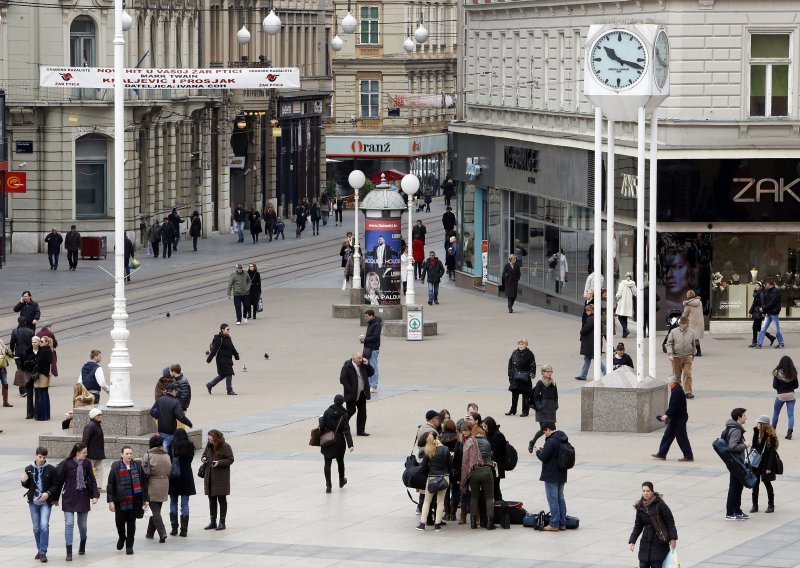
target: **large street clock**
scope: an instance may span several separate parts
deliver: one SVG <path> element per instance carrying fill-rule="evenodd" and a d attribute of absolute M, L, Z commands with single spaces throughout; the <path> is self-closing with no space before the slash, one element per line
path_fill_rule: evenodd
<path fill-rule="evenodd" d="M 630 31 L 622 29 L 614 29 L 599 36 L 590 50 L 590 68 L 596 79 L 607 88 L 619 91 L 634 87 L 645 75 L 649 60 L 648 51 L 642 39 Z"/>

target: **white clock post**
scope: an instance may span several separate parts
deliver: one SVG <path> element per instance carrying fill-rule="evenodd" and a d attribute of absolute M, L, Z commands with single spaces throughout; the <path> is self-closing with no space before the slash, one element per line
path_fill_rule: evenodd
<path fill-rule="evenodd" d="M 595 106 L 595 188 L 601 187 L 602 168 L 597 166 L 602 156 L 602 116 L 607 117 L 607 170 L 606 255 L 607 314 L 606 321 L 607 353 L 607 375 L 602 378 L 600 350 L 602 327 L 601 310 L 597 309 L 594 316 L 595 334 L 594 382 L 582 389 L 582 430 L 651 431 L 661 426 L 655 419 L 656 412 L 652 409 L 664 406 L 651 397 L 667 398 L 662 383 L 655 381 L 655 291 L 649 293 L 649 366 L 646 374 L 644 362 L 645 214 L 646 114 L 651 112 L 649 252 L 648 257 L 650 284 L 655 285 L 655 260 L 657 190 L 656 185 L 657 131 L 657 108 L 669 94 L 669 45 L 666 29 L 656 24 L 609 25 L 592 25 L 587 36 L 584 76 L 585 95 Z M 627 367 L 612 371 L 614 314 L 613 309 L 615 291 L 614 266 L 616 251 L 614 231 L 615 153 L 615 121 L 637 122 L 637 244 L 636 255 L 637 309 L 636 332 L 636 374 Z M 615 413 L 602 412 L 595 416 L 592 410 L 603 392 L 603 387 L 633 387 L 625 390 L 634 398 L 626 400 L 617 417 L 608 417 Z M 601 294 L 600 271 L 602 256 L 599 225 L 602 212 L 602 194 L 595 189 L 595 241 L 594 254 L 595 278 L 594 285 L 596 308 Z"/>

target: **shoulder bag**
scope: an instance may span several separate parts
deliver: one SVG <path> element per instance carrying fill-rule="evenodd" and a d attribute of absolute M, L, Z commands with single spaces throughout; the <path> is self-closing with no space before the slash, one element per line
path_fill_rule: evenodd
<path fill-rule="evenodd" d="M 436 476 L 430 478 L 427 482 L 427 491 L 431 493 L 436 493 L 443 490 L 447 489 L 449 485 L 447 481 L 444 476 Z"/>
<path fill-rule="evenodd" d="M 320 447 L 325 448 L 333 446 L 336 442 L 336 435 L 338 434 L 339 428 L 344 417 L 344 413 L 340 418 L 336 428 L 334 431 L 327 431 L 321 435 L 320 440 Z"/>
<path fill-rule="evenodd" d="M 664 544 L 669 542 L 669 537 L 666 528 L 658 511 L 657 505 L 649 509 L 648 513 L 650 517 L 651 523 L 657 539 L 660 543 Z"/>
<path fill-rule="evenodd" d="M 762 453 L 756 448 L 752 448 L 748 455 L 748 460 L 750 464 L 751 469 L 756 470 L 758 469 L 762 460 Z"/>
<path fill-rule="evenodd" d="M 319 426 L 311 430 L 310 436 L 309 445 L 315 447 L 319 447 L 321 442 L 321 430 Z"/>
<path fill-rule="evenodd" d="M 200 478 L 205 478 L 206 473 L 207 469 L 207 463 L 203 462 L 200 466 L 196 475 Z"/>

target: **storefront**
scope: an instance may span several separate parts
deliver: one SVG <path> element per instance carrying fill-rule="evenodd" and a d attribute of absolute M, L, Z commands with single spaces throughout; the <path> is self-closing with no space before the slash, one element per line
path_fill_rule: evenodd
<path fill-rule="evenodd" d="M 437 189 L 444 179 L 447 163 L 447 133 L 423 134 L 413 136 L 351 135 L 328 134 L 326 138 L 327 156 L 332 159 L 328 171 L 328 189 L 346 194 L 353 192 L 347 182 L 348 175 L 355 169 L 362 170 L 368 178 L 378 172 L 393 169 L 406 173 L 412 173 L 420 178 L 420 190 Z"/>

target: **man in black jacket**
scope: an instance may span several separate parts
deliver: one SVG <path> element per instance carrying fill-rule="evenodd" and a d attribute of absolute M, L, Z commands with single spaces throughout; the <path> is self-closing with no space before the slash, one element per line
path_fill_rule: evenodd
<path fill-rule="evenodd" d="M 165 388 L 165 395 L 160 398 L 156 403 L 158 411 L 158 431 L 164 443 L 164 449 L 168 454 L 170 451 L 170 446 L 177 428 L 177 422 L 178 420 L 189 427 L 193 427 L 192 423 L 185 415 L 180 402 L 177 398 L 179 388 L 177 384 L 172 383 Z"/>
<path fill-rule="evenodd" d="M 174 229 L 172 223 L 169 222 L 168 217 L 163 217 L 160 229 L 160 233 L 161 241 L 163 246 L 162 251 L 162 258 L 171 258 L 171 256 L 174 238 Z"/>
<path fill-rule="evenodd" d="M 81 235 L 76 229 L 76 225 L 71 225 L 70 230 L 66 235 L 64 239 L 64 243 L 67 253 L 67 257 L 69 265 L 69 270 L 73 271 L 76 269 L 78 261 L 78 253 L 81 248 Z"/>
<path fill-rule="evenodd" d="M 182 373 L 182 369 L 180 364 L 172 364 L 169 369 L 169 373 L 178 389 L 177 397 L 184 412 L 188 410 L 191 400 L 191 386 L 187 378 Z"/>
<path fill-rule="evenodd" d="M 28 326 L 26 318 L 21 314 L 18 318 L 18 327 L 13 330 L 9 344 L 9 349 L 13 352 L 17 369 L 22 369 L 22 364 L 25 357 L 32 349 L 32 339 L 34 335 L 34 331 Z M 27 393 L 24 387 L 20 385 L 19 390 L 20 396 L 25 397 Z"/>
<path fill-rule="evenodd" d="M 688 438 L 687 429 L 688 415 L 686 397 L 685 393 L 677 377 L 673 376 L 669 385 L 671 392 L 668 408 L 663 416 L 657 416 L 658 420 L 667 423 L 657 454 L 652 454 L 653 459 L 665 460 L 672 442 L 675 438 L 684 456 L 678 460 L 684 462 L 693 462 L 693 452 Z"/>
<path fill-rule="evenodd" d="M 58 266 L 58 261 L 61 250 L 61 247 L 63 240 L 62 236 L 58 232 L 57 228 L 53 227 L 51 233 L 46 236 L 44 240 L 47 244 L 48 259 L 51 270 L 57 270 Z"/>
<path fill-rule="evenodd" d="M 774 322 L 776 330 L 777 344 L 774 348 L 779 349 L 784 348 L 784 341 L 780 327 L 779 315 L 781 308 L 781 301 L 780 292 L 775 286 L 774 279 L 769 277 L 765 279 L 765 289 L 762 293 L 762 306 L 761 311 L 764 316 L 764 323 L 762 328 L 758 335 L 757 342 L 757 348 L 761 348 L 765 337 L 771 323 Z"/>
<path fill-rule="evenodd" d="M 421 220 L 417 220 L 416 224 L 412 230 L 412 240 L 420 240 L 425 245 L 427 229 Z"/>
<path fill-rule="evenodd" d="M 36 325 L 41 316 L 39 306 L 37 302 L 33 301 L 30 291 L 26 291 L 23 292 L 20 300 L 13 309 L 14 312 L 18 313 L 25 318 L 25 325 L 34 332 L 36 331 Z"/>
<path fill-rule="evenodd" d="M 87 448 L 87 458 L 91 461 L 99 491 L 104 491 L 103 485 L 105 481 L 103 473 L 103 461 L 106 457 L 104 451 L 104 434 L 101 423 L 103 418 L 102 411 L 98 408 L 93 408 L 89 413 L 89 419 L 82 433 L 82 443 L 86 444 Z"/>
<path fill-rule="evenodd" d="M 27 489 L 27 498 L 31 515 L 34 535 L 37 547 L 36 559 L 47 562 L 46 554 L 48 549 L 49 539 L 49 520 L 53 504 L 59 500 L 59 477 L 55 467 L 46 463 L 48 451 L 45 447 L 37 447 L 36 452 L 36 457 L 33 463 L 26 467 L 21 477 L 21 486 Z"/>
<path fill-rule="evenodd" d="M 340 382 L 343 386 L 343 394 L 349 418 L 358 412 L 357 421 L 357 436 L 370 436 L 365 430 L 367 415 L 367 401 L 371 398 L 368 380 L 373 374 L 374 370 L 370 363 L 359 353 L 354 353 L 351 359 L 344 363 L 340 373 Z"/>
<path fill-rule="evenodd" d="M 135 248 L 133 243 L 126 233 L 124 240 L 124 272 L 126 281 L 130 282 L 130 274 L 131 262 L 135 257 Z"/>
<path fill-rule="evenodd" d="M 382 328 L 382 318 L 376 316 L 373 309 L 369 309 L 364 312 L 367 323 L 367 327 L 366 334 L 359 339 L 364 346 L 362 354 L 364 358 L 368 359 L 371 367 L 375 371 L 371 375 L 369 382 L 370 392 L 377 392 L 379 375 L 378 366 L 378 361 Z"/>

